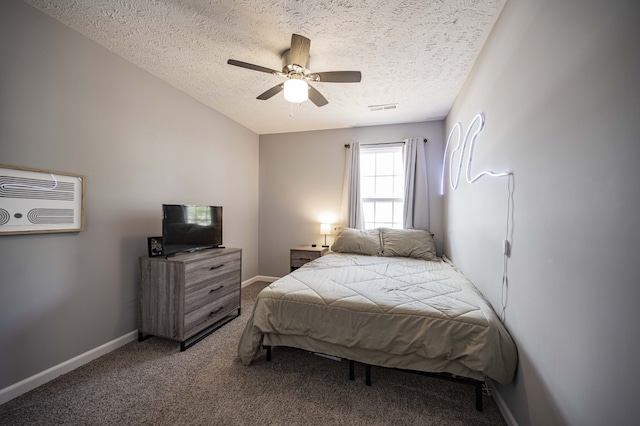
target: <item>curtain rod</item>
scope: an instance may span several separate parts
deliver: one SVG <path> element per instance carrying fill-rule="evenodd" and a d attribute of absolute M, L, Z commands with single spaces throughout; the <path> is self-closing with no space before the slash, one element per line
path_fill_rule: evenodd
<path fill-rule="evenodd" d="M 403 144 L 406 142 L 402 141 L 398 141 L 400 142 L 391 142 L 379 143 L 361 144 L 364 146 L 378 145 L 397 144 Z M 350 148 L 351 145 L 349 144 L 345 144 L 344 147 L 346 148 Z M 428 141 L 425 137 L 422 142 L 427 143 Z"/>

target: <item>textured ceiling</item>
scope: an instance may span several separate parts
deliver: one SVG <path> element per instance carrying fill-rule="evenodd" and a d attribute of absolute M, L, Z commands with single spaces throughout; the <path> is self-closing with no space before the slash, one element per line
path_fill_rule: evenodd
<path fill-rule="evenodd" d="M 131 62 L 259 134 L 352 127 L 358 126 L 426 121 L 445 117 L 507 0 L 190 0 L 23 0 Z M 314 71 L 355 70 L 363 72 L 361 83 L 310 83 L 328 99 L 329 104 L 319 108 L 309 101 L 300 105 L 287 103 L 281 93 L 266 101 L 255 99 L 259 94 L 283 81 L 282 77 L 227 65 L 230 58 L 278 70 L 282 68 L 281 55 L 290 45 L 292 32 L 311 39 L 309 70 Z M 369 111 L 368 105 L 399 104 L 396 110 Z"/>

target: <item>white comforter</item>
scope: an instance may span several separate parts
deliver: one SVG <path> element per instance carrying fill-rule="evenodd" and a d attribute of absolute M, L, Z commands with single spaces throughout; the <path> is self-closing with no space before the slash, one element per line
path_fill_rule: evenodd
<path fill-rule="evenodd" d="M 247 365 L 261 353 L 264 336 L 266 344 L 285 344 L 332 354 L 375 365 L 413 369 L 422 371 L 447 372 L 479 379 L 485 375 L 502 383 L 511 382 L 517 362 L 517 351 L 511 338 L 491 307 L 475 287 L 446 260 L 428 261 L 397 257 L 377 257 L 329 253 L 271 284 L 259 294 L 252 315 L 241 338 L 238 351 L 239 359 Z"/>

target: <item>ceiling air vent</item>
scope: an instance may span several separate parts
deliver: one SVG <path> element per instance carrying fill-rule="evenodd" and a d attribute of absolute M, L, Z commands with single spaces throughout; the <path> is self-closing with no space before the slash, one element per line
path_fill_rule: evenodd
<path fill-rule="evenodd" d="M 391 103 L 393 104 L 373 105 L 368 106 L 369 110 L 373 111 L 394 110 L 398 108 L 398 104 L 396 103 Z"/>

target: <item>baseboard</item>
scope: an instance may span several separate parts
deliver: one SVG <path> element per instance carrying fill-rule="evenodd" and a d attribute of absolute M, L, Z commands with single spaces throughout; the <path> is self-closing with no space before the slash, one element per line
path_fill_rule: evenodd
<path fill-rule="evenodd" d="M 129 333 L 57 365 L 12 385 L 0 390 L 0 404 L 7 402 L 48 382 L 81 366 L 128 343 L 137 339 L 137 330 Z"/>
<path fill-rule="evenodd" d="M 246 287 L 256 282 L 260 281 L 269 282 L 273 282 L 280 278 L 279 277 L 261 276 L 258 275 L 242 283 L 242 288 Z"/>
<path fill-rule="evenodd" d="M 39 373 L 3 389 L 0 390 L 0 405 L 36 388 L 91 361 L 120 347 L 128 343 L 137 339 L 137 330 L 136 330 L 102 345 Z M 273 282 L 280 277 L 256 276 L 240 284 L 243 288 L 259 281 Z"/>
<path fill-rule="evenodd" d="M 497 390 L 494 383 L 490 380 L 486 380 L 489 389 L 494 400 L 505 420 L 509 426 L 518 426 L 518 423 L 514 417 L 506 403 L 500 394 Z"/>

